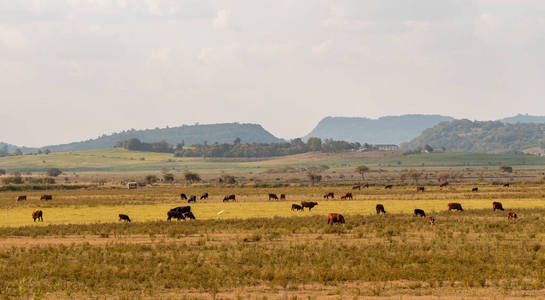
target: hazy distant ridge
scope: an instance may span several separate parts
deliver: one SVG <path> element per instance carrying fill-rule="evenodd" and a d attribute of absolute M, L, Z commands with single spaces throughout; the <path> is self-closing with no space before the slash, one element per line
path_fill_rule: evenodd
<path fill-rule="evenodd" d="M 389 116 L 382 117 L 378 119 L 374 119 L 355 117 L 327 117 L 321 120 L 317 126 L 308 134 L 304 138 L 305 140 L 311 137 L 328 138 L 332 138 L 336 140 L 343 140 L 351 142 L 355 142 L 375 144 L 398 144 L 409 141 L 419 135 L 424 130 L 445 121 L 450 121 L 454 119 L 448 116 L 434 115 L 418 115 Z"/>

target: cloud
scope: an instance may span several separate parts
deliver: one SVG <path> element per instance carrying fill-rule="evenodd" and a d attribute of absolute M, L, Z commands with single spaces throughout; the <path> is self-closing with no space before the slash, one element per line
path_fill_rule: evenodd
<path fill-rule="evenodd" d="M 0 44 L 9 49 L 14 50 L 20 50 L 25 48 L 29 45 L 29 41 L 25 35 L 19 30 L 10 26 L 0 24 Z"/>
<path fill-rule="evenodd" d="M 212 22 L 213 27 L 217 29 L 225 29 L 229 27 L 229 21 L 230 13 L 228 10 L 222 9 L 217 12 L 215 19 Z"/>

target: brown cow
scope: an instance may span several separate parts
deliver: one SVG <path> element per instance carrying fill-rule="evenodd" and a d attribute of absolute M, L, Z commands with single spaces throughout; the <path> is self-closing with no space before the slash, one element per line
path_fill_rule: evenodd
<path fill-rule="evenodd" d="M 327 192 L 329 193 L 325 193 L 323 196 L 324 199 L 329 199 L 331 197 L 333 200 L 334 198 L 334 193 L 332 192 Z"/>
<path fill-rule="evenodd" d="M 292 212 L 294 210 L 301 211 L 305 209 L 301 206 L 302 205 L 297 204 L 292 204 L 291 208 Z"/>
<path fill-rule="evenodd" d="M 414 215 L 417 216 L 426 217 L 426 215 L 424 211 L 425 210 L 419 209 L 415 209 L 414 211 Z"/>
<path fill-rule="evenodd" d="M 478 190 L 478 187 L 473 187 L 472 190 L 472 192 L 478 192 L 479 188 Z"/>
<path fill-rule="evenodd" d="M 351 188 L 354 190 L 361 190 L 361 185 L 355 185 Z"/>
<path fill-rule="evenodd" d="M 386 189 L 392 189 L 393 187 L 393 185 L 387 185 L 383 188 Z"/>
<path fill-rule="evenodd" d="M 454 210 L 463 211 L 463 209 L 460 203 L 448 203 L 448 209 L 449 211 Z"/>
<path fill-rule="evenodd" d="M 430 225 L 434 225 L 435 222 L 435 218 L 433 216 L 429 216 L 428 219 L 428 223 L 429 221 Z"/>
<path fill-rule="evenodd" d="M 269 193 L 268 196 L 269 197 L 268 200 L 278 200 L 278 199 L 277 195 L 273 193 Z"/>
<path fill-rule="evenodd" d="M 341 214 L 335 213 L 329 213 L 328 218 L 328 224 L 332 225 L 335 223 L 339 223 L 344 225 L 345 224 L 345 220 L 343 216 Z"/>
<path fill-rule="evenodd" d="M 280 194 L 280 200 L 286 200 L 286 195 L 284 194 Z"/>
<path fill-rule="evenodd" d="M 377 214 L 381 214 L 379 213 L 385 214 L 386 212 L 383 205 L 381 204 L 377 204 L 376 206 L 376 210 Z"/>
<path fill-rule="evenodd" d="M 131 220 L 128 215 L 124 214 L 119 214 L 119 221 L 122 221 L 131 222 Z"/>
<path fill-rule="evenodd" d="M 449 184 L 446 180 L 444 183 L 443 181 L 440 185 L 440 187 L 445 187 L 449 185 Z"/>
<path fill-rule="evenodd" d="M 27 196 L 25 195 L 21 196 L 19 196 L 17 197 L 17 201 L 22 201 L 27 200 Z"/>
<path fill-rule="evenodd" d="M 507 218 L 508 216 L 508 220 L 517 220 L 518 218 L 517 214 L 513 212 L 509 212 Z"/>
<path fill-rule="evenodd" d="M 223 202 L 234 201 L 236 201 L 236 197 L 235 194 L 230 194 L 232 195 L 226 195 L 223 200 Z"/>
<path fill-rule="evenodd" d="M 352 200 L 353 198 L 352 193 L 349 192 L 345 193 L 342 197 L 341 195 L 341 199 L 350 199 Z"/>
<path fill-rule="evenodd" d="M 369 184 L 364 184 L 363 186 L 362 184 L 362 188 L 369 188 Z"/>
<path fill-rule="evenodd" d="M 424 192 L 425 191 L 425 187 L 423 186 L 417 186 L 416 189 L 417 192 Z"/>
<path fill-rule="evenodd" d="M 43 222 L 43 212 L 41 210 L 37 210 L 32 213 L 32 217 L 34 222 L 37 220 Z"/>
<path fill-rule="evenodd" d="M 504 209 L 501 202 L 495 202 L 491 203 L 493 204 L 493 209 L 494 211 L 499 210 L 504 211 Z"/>
<path fill-rule="evenodd" d="M 301 205 L 303 208 L 304 209 L 305 207 L 309 208 L 309 213 L 313 207 L 319 204 L 316 202 L 307 202 L 303 201 L 302 200 Z"/>
<path fill-rule="evenodd" d="M 48 201 L 46 200 L 52 200 L 52 198 L 53 200 L 52 195 L 42 195 L 40 199 L 40 200 L 44 200 Z"/>

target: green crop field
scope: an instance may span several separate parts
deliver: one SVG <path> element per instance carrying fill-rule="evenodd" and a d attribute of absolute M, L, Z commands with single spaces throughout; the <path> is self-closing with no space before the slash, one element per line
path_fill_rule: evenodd
<path fill-rule="evenodd" d="M 176 158 L 169 154 L 129 151 L 122 149 L 106 149 L 85 151 L 34 155 L 12 156 L 0 158 L 0 168 L 10 171 L 18 170 L 24 172 L 42 172 L 48 168 L 59 168 L 66 172 L 117 173 L 137 173 L 157 171 L 164 169 L 178 171 L 191 170 L 203 173 L 260 173 L 272 169 L 286 167 L 302 168 L 312 166 L 328 165 L 332 171 L 353 171 L 354 167 L 361 164 L 366 164 L 375 169 L 396 170 L 410 168 L 433 170 L 474 168 L 475 169 L 497 169 L 499 165 L 509 165 L 522 169 L 530 169 L 543 168 L 545 164 L 545 158 L 527 155 L 486 154 L 478 153 L 428 153 L 404 155 L 400 152 L 344 153 L 337 154 L 311 153 L 289 156 L 258 159 L 214 158 Z"/>

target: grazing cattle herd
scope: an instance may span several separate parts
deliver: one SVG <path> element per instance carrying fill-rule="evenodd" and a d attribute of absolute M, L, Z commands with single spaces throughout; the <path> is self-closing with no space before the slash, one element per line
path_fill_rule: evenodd
<path fill-rule="evenodd" d="M 167 213 L 167 222 L 174 218 L 178 220 L 195 219 L 195 215 L 191 211 L 191 206 L 182 206 L 171 209 Z M 299 204 L 295 203 L 291 205 L 291 211 L 304 211 L 304 208 L 308 208 L 309 212 L 318 204 L 317 202 L 303 201 Z M 345 218 L 340 214 L 331 212 L 328 216 L 328 224 L 331 225 L 337 223 L 345 225 Z M 461 203 L 452 202 L 447 204 L 449 213 L 451 210 L 464 212 Z M 188 198 L 186 194 L 181 193 L 180 198 L 190 203 L 197 203 L 197 195 L 192 195 Z M 33 222 L 37 220 L 43 222 L 43 214 L 42 210 L 37 210 L 32 213 Z M 280 194 L 279 198 L 275 193 L 268 193 L 268 200 L 286 200 L 286 194 Z M 498 210 L 505 211 L 501 202 L 493 201 L 492 206 L 494 211 Z M 413 212 L 414 216 L 426 217 L 426 213 L 423 209 L 417 208 Z M 230 194 L 223 197 L 223 202 L 236 201 L 236 194 Z M 376 211 L 377 215 L 386 213 L 385 209 L 383 204 L 376 204 Z M 518 220 L 518 215 L 514 212 L 510 211 L 507 215 L 507 220 Z M 131 222 L 130 216 L 124 214 L 119 214 L 119 221 Z M 342 200 L 353 199 L 352 192 L 345 192 L 341 198 Z M 328 192 L 322 195 L 324 199 L 334 199 L 334 192 Z M 39 200 L 53 200 L 53 195 L 42 195 Z M 368 188 L 368 184 L 356 185 L 351 188 L 354 190 L 359 190 L 363 187 Z M 436 224 L 434 216 L 427 216 L 427 221 L 432 225 Z M 23 201 L 27 200 L 27 195 L 19 195 L 16 201 Z M 416 186 L 416 192 L 425 192 L 425 186 Z M 200 200 L 208 199 L 209 193 L 204 193 L 200 196 Z M 438 186 L 443 187 L 448 186 L 449 182 L 443 182 Z M 392 189 L 394 185 L 385 185 L 383 189 Z M 474 187 L 471 192 L 477 192 L 479 187 Z M 509 187 L 510 183 L 505 183 L 502 187 Z"/>

